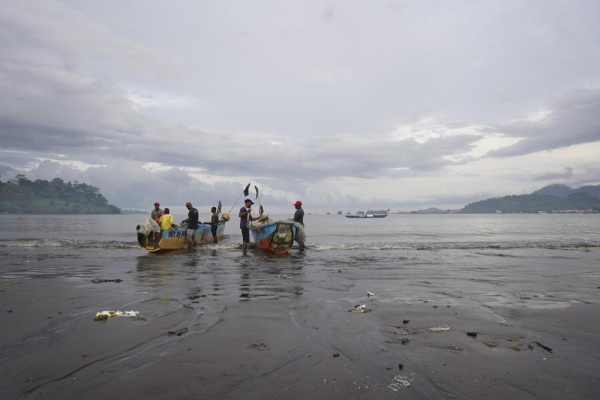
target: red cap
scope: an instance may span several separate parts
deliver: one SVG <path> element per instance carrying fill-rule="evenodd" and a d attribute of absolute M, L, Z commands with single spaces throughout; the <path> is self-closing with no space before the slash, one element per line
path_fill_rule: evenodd
<path fill-rule="evenodd" d="M 302 202 L 301 201 L 297 201 L 292 205 L 297 206 L 301 206 L 302 204 Z"/>
<path fill-rule="evenodd" d="M 160 207 L 160 203 L 159 202 L 155 202 L 154 205 L 159 205 Z"/>

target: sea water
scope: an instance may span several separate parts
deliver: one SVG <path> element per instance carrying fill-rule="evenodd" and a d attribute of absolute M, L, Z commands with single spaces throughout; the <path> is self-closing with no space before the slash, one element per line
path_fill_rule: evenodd
<path fill-rule="evenodd" d="M 202 296 L 228 300 L 278 299 L 306 293 L 321 297 L 352 298 L 359 293 L 374 292 L 379 298 L 407 302 L 426 299 L 435 303 L 476 305 L 525 304 L 530 307 L 559 307 L 574 302 L 597 302 L 597 287 L 589 283 L 600 279 L 600 215 L 588 214 L 564 215 L 545 214 L 481 215 L 391 215 L 382 219 L 348 219 L 341 215 L 305 215 L 308 250 L 302 253 L 295 247 L 284 257 L 252 251 L 244 258 L 241 253 L 241 236 L 236 217 L 226 225 L 225 237 L 216 245 L 207 243 L 191 253 L 185 250 L 162 254 L 149 254 L 137 245 L 135 227 L 145 215 L 0 215 L 0 279 L 28 279 L 56 277 L 60 279 L 87 280 L 95 277 L 108 278 L 134 271 L 136 290 L 185 301 Z M 274 215 L 275 220 L 290 217 L 285 215 Z M 209 220 L 208 213 L 199 220 Z M 185 217 L 175 215 L 176 222 Z"/>

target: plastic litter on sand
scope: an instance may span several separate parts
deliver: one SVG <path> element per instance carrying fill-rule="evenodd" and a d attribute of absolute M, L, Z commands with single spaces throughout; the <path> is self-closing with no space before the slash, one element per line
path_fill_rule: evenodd
<path fill-rule="evenodd" d="M 432 332 L 446 332 L 451 330 L 450 327 L 433 327 L 428 329 Z"/>
<path fill-rule="evenodd" d="M 139 315 L 139 311 L 119 311 L 106 310 L 101 312 L 96 313 L 95 320 L 99 321 L 108 319 L 114 316 L 125 317 L 138 317 Z"/>
<path fill-rule="evenodd" d="M 352 309 L 348 310 L 350 312 L 360 314 L 365 313 L 371 311 L 371 310 L 366 308 L 366 305 L 355 305 Z"/>
<path fill-rule="evenodd" d="M 396 375 L 394 378 L 392 383 L 388 385 L 388 389 L 389 388 L 395 392 L 396 392 L 401 389 L 404 389 L 410 386 L 410 381 L 414 381 L 414 378 L 403 375 Z"/>

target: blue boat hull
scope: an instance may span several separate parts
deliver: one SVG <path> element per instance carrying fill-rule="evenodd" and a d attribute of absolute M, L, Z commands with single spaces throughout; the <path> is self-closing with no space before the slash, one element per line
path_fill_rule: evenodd
<path fill-rule="evenodd" d="M 297 228 L 293 223 L 285 222 L 269 222 L 271 223 L 261 224 L 250 228 L 256 245 L 261 249 L 280 255 L 286 254 L 292 246 L 297 234 Z"/>

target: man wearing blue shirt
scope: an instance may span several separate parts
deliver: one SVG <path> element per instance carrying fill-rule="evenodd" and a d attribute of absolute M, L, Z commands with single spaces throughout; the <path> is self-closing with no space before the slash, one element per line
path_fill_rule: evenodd
<path fill-rule="evenodd" d="M 249 221 L 255 221 L 260 219 L 260 217 L 252 217 L 250 213 L 251 213 L 251 207 L 254 203 L 249 199 L 245 199 L 245 206 L 241 208 L 239 213 L 240 221 L 240 228 L 242 232 L 243 240 L 243 246 L 242 244 L 243 251 L 243 255 L 246 256 L 247 245 L 250 240 L 249 225 Z"/>

